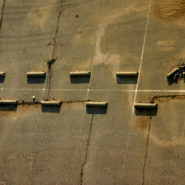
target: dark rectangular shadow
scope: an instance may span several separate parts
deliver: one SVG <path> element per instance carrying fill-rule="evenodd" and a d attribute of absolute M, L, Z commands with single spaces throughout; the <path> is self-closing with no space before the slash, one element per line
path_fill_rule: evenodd
<path fill-rule="evenodd" d="M 47 113 L 60 113 L 61 105 L 60 106 L 56 105 L 41 105 L 42 112 Z"/>
<path fill-rule="evenodd" d="M 17 106 L 19 105 L 16 104 L 8 104 L 4 105 L 0 105 L 0 111 L 16 111 L 17 110 Z"/>
<path fill-rule="evenodd" d="M 168 77 L 170 78 L 167 78 L 168 85 L 172 85 L 173 83 L 177 83 L 177 79 L 173 77 Z"/>
<path fill-rule="evenodd" d="M 143 108 L 141 109 L 135 109 L 135 112 L 136 116 L 156 116 L 157 114 L 157 110 L 159 109 L 155 108 L 151 109 L 152 108 Z"/>
<path fill-rule="evenodd" d="M 4 83 L 5 77 L 6 76 L 0 76 L 0 83 Z"/>
<path fill-rule="evenodd" d="M 120 84 L 137 84 L 138 79 L 139 78 L 135 76 L 131 76 L 125 77 L 127 76 L 122 77 L 118 76 L 115 78 L 117 79 L 117 83 Z"/>
<path fill-rule="evenodd" d="M 27 82 L 30 84 L 41 84 L 45 83 L 45 78 L 47 77 L 43 76 L 27 76 Z"/>
<path fill-rule="evenodd" d="M 78 84 L 85 83 L 89 83 L 90 81 L 90 76 L 77 76 L 79 77 L 75 76 L 70 76 L 70 79 L 71 83 Z"/>
<path fill-rule="evenodd" d="M 86 107 L 86 110 L 87 114 L 107 114 L 107 111 L 108 107 Z"/>

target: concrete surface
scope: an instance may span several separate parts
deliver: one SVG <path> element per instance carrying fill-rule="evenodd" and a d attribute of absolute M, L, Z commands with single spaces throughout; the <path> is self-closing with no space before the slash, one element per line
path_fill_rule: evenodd
<path fill-rule="evenodd" d="M 0 79 L 0 99 L 16 99 L 20 102 L 18 106 L 0 106 L 0 185 L 154 185 L 184 185 L 185 160 L 184 153 L 184 120 L 185 86 L 183 78 L 173 85 L 168 83 L 166 76 L 171 69 L 185 61 L 184 40 L 184 17 L 185 13 L 184 0 L 92 0 L 0 0 L 0 71 L 4 71 L 6 75 L 4 79 Z M 135 102 L 154 102 L 158 104 L 158 110 L 134 110 Z M 70 78 L 70 71 L 91 71 L 91 78 Z M 127 71 L 134 71 L 139 73 L 138 78 L 116 78 L 116 72 L 124 72 Z M 103 101 L 108 102 L 108 108 L 86 107 L 86 101 Z M 46 78 L 35 78 L 27 79 L 26 73 L 30 71 L 42 71 L 47 73 Z M 63 101 L 62 106 L 41 106 L 40 100 L 55 100 L 59 99 Z M 48 65 L 47 63 L 51 59 L 56 59 L 55 63 Z M 33 103 L 32 96 L 36 96 Z"/>

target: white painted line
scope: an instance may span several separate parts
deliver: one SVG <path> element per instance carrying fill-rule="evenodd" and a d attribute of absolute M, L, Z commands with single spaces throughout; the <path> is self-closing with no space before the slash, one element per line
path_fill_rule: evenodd
<path fill-rule="evenodd" d="M 150 17 L 151 6 L 152 0 L 150 0 L 149 4 L 147 17 L 146 21 L 146 25 L 145 30 L 143 43 L 141 55 L 139 69 L 139 73 L 138 80 L 135 91 L 134 97 L 134 101 L 131 114 L 131 120 L 130 120 L 132 123 L 133 119 L 134 112 L 135 110 L 134 105 L 136 101 L 138 89 L 140 80 L 140 76 L 142 67 L 143 60 L 145 47 L 148 30 Z M 126 169 L 127 155 L 128 149 L 130 138 L 131 133 L 129 132 L 131 132 L 131 128 L 129 127 L 128 135 L 127 138 L 125 151 L 124 158 L 124 175 L 122 180 L 122 184 L 125 184 L 124 179 L 126 175 Z"/>
<path fill-rule="evenodd" d="M 110 89 L 49 89 L 52 91 L 81 91 L 88 92 L 86 91 L 97 92 L 135 92 L 136 90 L 132 89 L 134 90 L 122 89 L 124 90 Z M 164 93 L 185 93 L 185 89 L 183 90 L 174 90 L 176 89 L 170 90 L 154 90 L 156 89 L 152 90 L 144 89 L 142 90 L 137 90 L 137 92 L 142 93 L 142 92 L 145 93 L 155 92 Z M 44 91 L 48 89 L 33 89 L 35 88 L 31 89 L 28 89 L 24 88 L 26 89 L 18 88 L 1 88 L 1 90 L 10 91 Z"/>
<path fill-rule="evenodd" d="M 141 56 L 140 60 L 139 71 L 138 81 L 136 86 L 134 98 L 134 103 L 136 102 L 137 94 L 140 80 L 140 76 L 143 62 L 144 53 L 145 49 L 146 41 L 148 30 L 150 17 L 151 5 L 151 0 L 150 0 L 149 5 L 149 7 L 147 17 L 145 31 L 144 35 L 144 39 L 143 43 Z M 133 117 L 134 110 L 134 106 L 133 104 L 132 115 Z"/>
<path fill-rule="evenodd" d="M 185 135 L 185 121 L 184 123 L 182 133 L 182 145 L 184 145 L 184 141 L 185 137 L 184 139 Z"/>

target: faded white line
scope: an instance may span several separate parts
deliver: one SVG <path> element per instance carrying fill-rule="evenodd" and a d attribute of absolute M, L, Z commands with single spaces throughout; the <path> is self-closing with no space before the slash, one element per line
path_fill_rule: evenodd
<path fill-rule="evenodd" d="M 185 121 L 183 127 L 182 133 L 183 131 L 182 136 L 182 143 L 184 146 L 184 142 L 185 132 Z"/>
<path fill-rule="evenodd" d="M 149 5 L 147 17 L 145 30 L 143 43 L 142 47 L 141 58 L 140 57 L 139 71 L 138 71 L 139 73 L 138 80 L 135 91 L 134 95 L 134 99 L 133 104 L 131 115 L 131 121 L 130 119 L 131 123 L 133 121 L 134 109 L 134 105 L 136 101 L 137 95 L 139 84 L 141 73 L 142 66 L 143 62 L 144 53 L 145 49 L 146 41 L 148 30 L 150 17 L 151 3 L 152 1 L 150 0 Z M 124 174 L 123 178 L 125 177 L 126 179 L 126 162 L 128 149 L 130 137 L 131 133 L 130 134 L 131 130 L 130 126 L 129 124 L 129 128 L 128 135 L 126 145 L 124 158 L 123 163 L 124 161 Z M 124 180 L 122 178 L 122 184 L 124 184 Z"/>
<path fill-rule="evenodd" d="M 141 58 L 140 58 L 139 73 L 138 80 L 135 91 L 134 99 L 134 103 L 137 102 L 136 101 L 138 89 L 140 80 L 141 72 L 143 61 L 144 54 L 146 42 L 147 35 L 148 31 L 150 16 L 151 4 L 151 0 L 150 0 L 149 4 L 149 8 L 147 18 L 146 25 L 145 29 L 144 38 L 142 49 Z M 134 105 L 133 103 L 132 114 L 133 117 L 134 109 Z"/>
<path fill-rule="evenodd" d="M 50 89 L 50 91 L 82 91 L 87 92 L 85 91 L 90 92 L 90 91 L 93 92 L 135 92 L 136 90 L 132 89 L 134 90 L 130 89 L 131 90 L 127 89 L 118 90 L 116 89 L 91 89 L 87 88 L 89 89 Z M 183 90 L 155 90 L 156 89 L 152 90 L 145 89 L 141 90 L 137 90 L 137 92 L 146 93 L 154 92 L 155 93 L 185 93 L 185 89 Z M 1 88 L 2 91 L 44 91 L 49 89 L 35 89 L 37 88 L 30 89 L 24 88 L 26 89 L 20 88 Z"/>

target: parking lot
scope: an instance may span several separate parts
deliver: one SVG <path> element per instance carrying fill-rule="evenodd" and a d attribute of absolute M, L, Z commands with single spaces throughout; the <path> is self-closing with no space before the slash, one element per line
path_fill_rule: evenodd
<path fill-rule="evenodd" d="M 0 99 L 4 101 L 11 100 L 18 100 L 18 105 L 0 105 L 0 184 L 5 185 L 123 185 L 184 185 L 185 158 L 184 139 L 185 126 L 184 119 L 185 87 L 184 78 L 179 78 L 175 83 L 168 83 L 167 74 L 176 67 L 184 63 L 185 55 L 184 37 L 185 33 L 183 7 L 183 1 L 147 0 L 92 0 L 0 0 L 1 13 L 0 26 L 0 71 L 4 74 L 0 78 Z M 137 103 L 157 103 L 157 109 L 142 109 L 136 110 L 134 106 Z M 43 105 L 42 100 L 51 101 L 59 101 L 62 105 Z M 37 74 L 29 77 L 28 73 Z M 87 102 L 93 103 L 89 108 Z"/>

